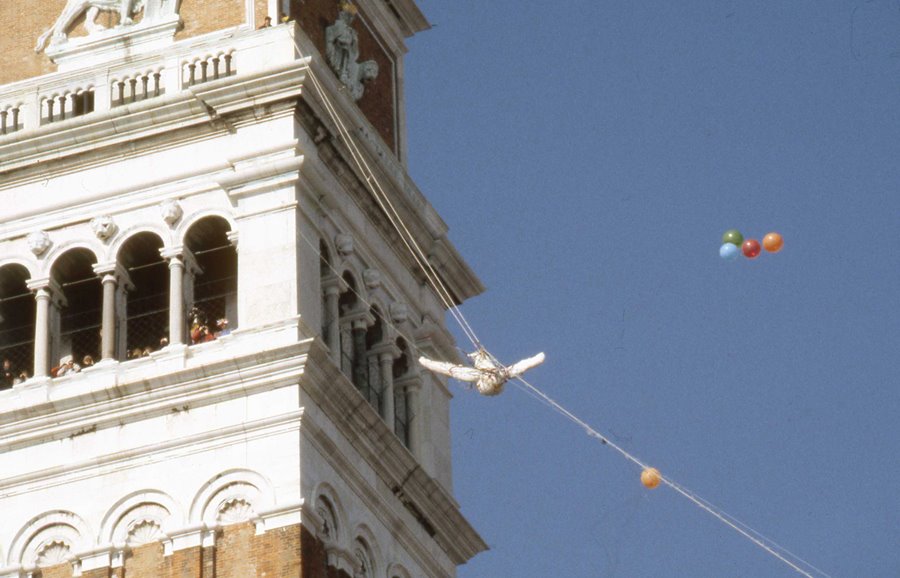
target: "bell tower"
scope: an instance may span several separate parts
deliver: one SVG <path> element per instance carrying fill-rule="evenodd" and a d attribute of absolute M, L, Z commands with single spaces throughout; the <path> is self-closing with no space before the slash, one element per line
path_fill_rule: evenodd
<path fill-rule="evenodd" d="M 404 39 L 430 26 L 412 0 L 49 0 L 40 3 L 0 5 L 0 13 L 12 26 L 0 44 L 0 296 L 0 578 L 448 577 L 487 546 L 461 514 L 452 494 L 448 390 L 446 382 L 418 368 L 418 355 L 455 360 L 455 344 L 444 324 L 445 303 L 425 280 L 436 274 L 456 304 L 484 291 L 478 279 L 447 238 L 447 227 L 407 174 L 403 82 Z M 403 245 L 403 233 L 426 252 L 428 271 Z"/>

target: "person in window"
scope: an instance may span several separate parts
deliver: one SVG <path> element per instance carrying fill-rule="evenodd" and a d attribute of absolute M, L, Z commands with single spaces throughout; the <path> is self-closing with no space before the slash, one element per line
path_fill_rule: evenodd
<path fill-rule="evenodd" d="M 82 368 L 85 368 L 90 367 L 94 365 L 94 361 L 92 356 L 90 355 L 86 355 L 83 357 L 82 364 Z"/>
<path fill-rule="evenodd" d="M 216 323 L 216 331 L 214 337 L 217 338 L 228 335 L 232 332 L 228 327 L 228 322 L 227 318 L 219 318 Z"/>
<path fill-rule="evenodd" d="M 81 368 L 78 364 L 75 363 L 72 354 L 61 358 L 59 368 L 56 374 L 57 377 L 68 375 L 80 372 Z"/>
<path fill-rule="evenodd" d="M 27 372 L 23 370 L 19 374 L 13 381 L 13 385 L 17 385 L 23 383 L 29 379 L 30 379 L 30 377 Z"/>
<path fill-rule="evenodd" d="M 2 370 L 0 370 L 0 386 L 4 387 L 4 388 L 12 386 L 16 376 L 11 361 L 7 358 L 5 358 L 2 363 Z"/>

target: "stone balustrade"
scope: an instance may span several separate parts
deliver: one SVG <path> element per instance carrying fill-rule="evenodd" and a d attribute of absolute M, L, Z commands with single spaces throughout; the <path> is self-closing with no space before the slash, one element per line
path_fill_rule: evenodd
<path fill-rule="evenodd" d="M 237 61 L 246 63 L 240 73 L 250 73 L 264 67 L 288 62 L 297 59 L 294 40 L 295 30 L 292 24 L 257 30 L 224 31 L 218 34 L 176 42 L 173 50 L 136 55 L 125 64 L 115 61 L 106 66 L 93 66 L 71 71 L 53 73 L 7 85 L 0 92 L 0 139 L 7 135 L 134 103 L 189 89 L 194 86 L 238 75 Z"/>

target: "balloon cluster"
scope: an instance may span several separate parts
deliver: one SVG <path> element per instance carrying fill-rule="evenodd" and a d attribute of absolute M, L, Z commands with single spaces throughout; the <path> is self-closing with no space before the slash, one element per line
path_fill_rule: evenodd
<path fill-rule="evenodd" d="M 761 245 L 759 241 L 755 239 L 749 239 L 745 240 L 742 234 L 736 229 L 731 229 L 724 233 L 722 239 L 723 244 L 720 248 L 719 253 L 722 258 L 728 260 L 734 260 L 741 254 L 750 259 L 754 259 L 759 256 L 763 248 L 768 252 L 775 253 L 781 250 L 783 246 L 783 239 L 780 234 L 773 232 L 769 233 L 764 237 Z"/>

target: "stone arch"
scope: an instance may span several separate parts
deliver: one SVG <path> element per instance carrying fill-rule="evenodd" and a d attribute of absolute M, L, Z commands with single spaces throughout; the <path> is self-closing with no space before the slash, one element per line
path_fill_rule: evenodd
<path fill-rule="evenodd" d="M 93 535 L 86 522 L 76 514 L 63 510 L 54 510 L 39 515 L 32 519 L 22 527 L 13 539 L 7 561 L 10 566 L 19 565 L 26 567 L 51 566 L 72 560 L 75 553 L 89 549 L 93 545 L 89 537 Z"/>
<path fill-rule="evenodd" d="M 191 312 L 189 316 L 191 345 L 213 340 L 218 331 L 237 329 L 238 323 L 238 253 L 231 240 L 231 234 L 235 229 L 231 220 L 215 213 L 193 220 L 183 232 L 183 245 L 193 256 L 199 270 L 193 277 L 188 302 Z M 217 328 L 217 321 L 226 319 L 226 327 Z"/>
<path fill-rule="evenodd" d="M 163 247 L 168 248 L 172 246 L 172 233 L 165 227 L 152 223 L 139 223 L 118 232 L 110 246 L 110 255 L 114 256 L 117 261 L 119 258 L 119 254 L 123 246 L 134 236 L 143 233 L 153 234 L 160 238 L 163 242 Z"/>
<path fill-rule="evenodd" d="M 355 570 L 363 577 L 368 578 L 374 578 L 381 575 L 380 568 L 382 568 L 380 552 L 373 533 L 366 524 L 360 524 L 356 528 L 353 534 L 354 538 L 351 546 L 354 562 L 356 566 Z"/>
<path fill-rule="evenodd" d="M 329 531 L 323 527 L 321 537 L 326 541 L 338 544 L 346 544 L 348 540 L 347 532 L 348 520 L 346 512 L 337 493 L 331 485 L 326 482 L 320 482 L 313 490 L 313 508 L 317 515 L 325 523 L 330 513 L 333 517 L 333 529 Z"/>
<path fill-rule="evenodd" d="M 183 509 L 171 496 L 159 490 L 147 489 L 129 494 L 114 504 L 103 518 L 101 530 L 98 539 L 99 544 L 122 544 L 137 545 L 152 541 L 150 537 L 160 536 L 184 526 L 186 522 Z"/>
<path fill-rule="evenodd" d="M 33 370 L 36 307 L 34 297 L 27 285 L 31 272 L 26 266 L 18 262 L 12 261 L 0 265 L 0 389 L 5 389 L 24 380 L 21 376 L 23 371 L 29 378 Z"/>
<path fill-rule="evenodd" d="M 0 269 L 9 266 L 13 266 L 17 265 L 20 266 L 26 270 L 28 279 L 34 278 L 40 274 L 40 268 L 35 260 L 25 257 L 10 256 L 6 257 L 0 258 Z"/>
<path fill-rule="evenodd" d="M 93 254 L 94 262 L 107 262 L 108 252 L 98 241 L 79 239 L 67 241 L 59 245 L 51 247 L 44 260 L 45 268 L 40 274 L 48 275 L 62 256 L 70 251 L 79 249 L 87 251 Z"/>
<path fill-rule="evenodd" d="M 194 225 L 203 220 L 209 218 L 219 218 L 227 222 L 229 231 L 235 232 L 238 230 L 237 223 L 232 214 L 228 210 L 214 209 L 207 209 L 188 215 L 183 216 L 174 232 L 174 236 L 177 245 L 185 245 L 187 234 Z"/>
<path fill-rule="evenodd" d="M 410 573 L 403 565 L 395 562 L 396 563 L 392 563 L 388 569 L 387 578 L 411 578 L 412 575 Z"/>
<path fill-rule="evenodd" d="M 163 346 L 160 339 L 168 337 L 169 311 L 169 267 L 160 252 L 165 246 L 164 237 L 154 230 L 132 232 L 118 247 L 115 256 L 117 264 L 126 271 L 130 282 L 123 297 L 125 308 L 118 312 L 120 329 L 124 329 L 124 335 L 120 336 L 119 360 L 139 358 Z"/>
<path fill-rule="evenodd" d="M 270 482 L 259 473 L 245 469 L 236 469 L 221 473 L 205 484 L 197 494 L 191 506 L 190 523 L 227 524 L 255 519 L 259 513 L 273 507 L 275 503 L 274 491 Z"/>
<path fill-rule="evenodd" d="M 102 299 L 101 281 L 94 268 L 98 264 L 97 257 L 98 253 L 91 250 L 90 246 L 82 243 L 74 243 L 60 248 L 64 250 L 53 259 L 50 269 L 50 277 L 62 291 L 63 305 L 61 309 L 58 330 L 51 326 L 51 366 L 55 364 L 57 359 L 71 355 L 78 363 L 86 356 L 90 356 L 94 359 L 100 359 L 100 338 Z"/>

